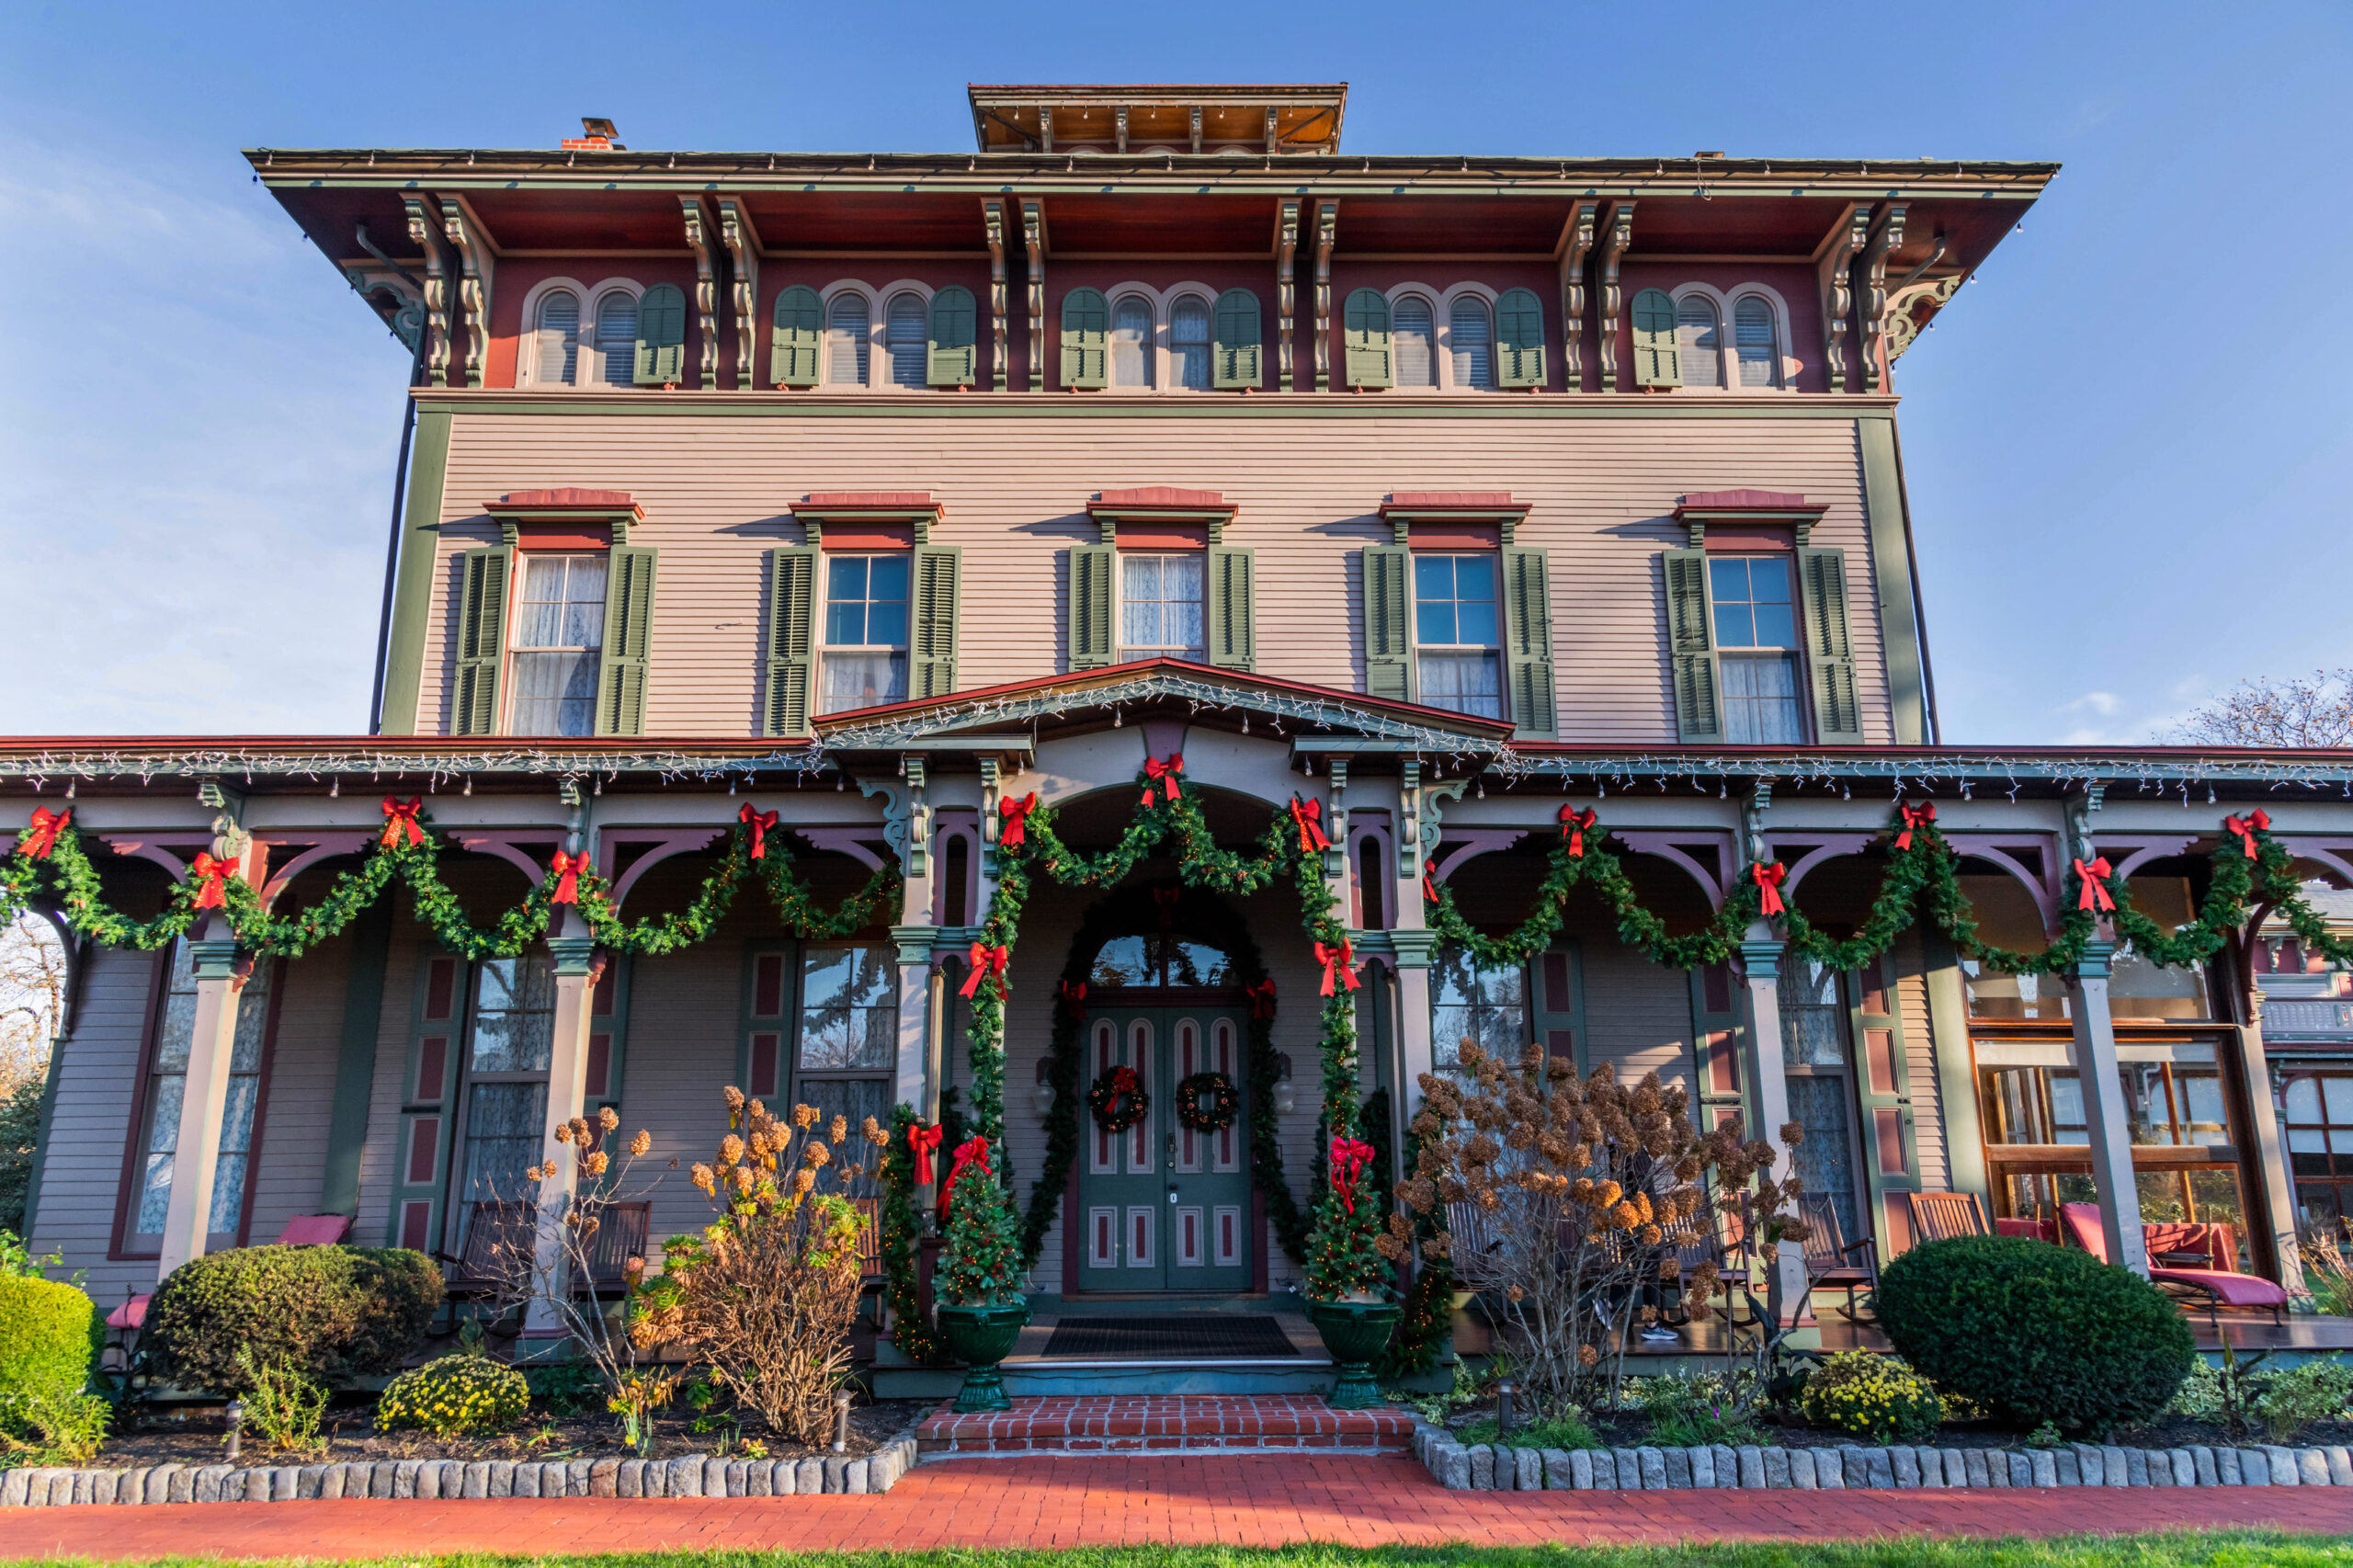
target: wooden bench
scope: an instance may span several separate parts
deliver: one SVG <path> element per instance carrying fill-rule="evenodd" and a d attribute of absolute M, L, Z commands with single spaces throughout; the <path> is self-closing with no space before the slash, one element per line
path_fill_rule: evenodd
<path fill-rule="evenodd" d="M 1976 1193 L 1913 1193 L 1907 1195 L 1914 1237 L 1918 1244 L 1964 1236 L 1980 1236 L 1993 1233 L 1984 1205 Z"/>

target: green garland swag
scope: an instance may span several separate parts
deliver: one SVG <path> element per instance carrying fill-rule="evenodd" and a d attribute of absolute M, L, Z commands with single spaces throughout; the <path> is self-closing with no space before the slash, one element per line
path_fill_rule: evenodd
<path fill-rule="evenodd" d="M 255 889 L 234 874 L 219 880 L 222 913 L 241 948 L 259 955 L 297 958 L 344 929 L 398 877 L 411 888 L 416 916 L 449 951 L 471 960 L 517 956 L 544 937 L 562 876 L 551 869 L 518 905 L 502 912 L 488 927 L 476 927 L 438 870 L 438 839 L 422 828 L 415 844 L 404 832 L 387 831 L 359 865 L 335 877 L 315 904 L 291 916 L 277 916 L 263 908 Z M 45 858 L 26 854 L 27 837 L 0 865 L 0 923 L 11 923 L 47 887 L 69 924 L 82 936 L 109 947 L 153 950 L 180 937 L 198 923 L 206 879 L 192 874 L 168 892 L 162 914 L 136 922 L 105 903 L 99 876 L 75 827 L 58 828 Z M 629 924 L 613 909 L 608 881 L 585 869 L 574 869 L 576 904 L 598 942 L 611 951 L 660 955 L 708 938 L 731 904 L 747 859 L 751 828 L 738 824 L 722 859 L 686 911 Z M 800 936 L 821 938 L 843 936 L 868 926 L 899 883 L 898 868 L 886 863 L 834 912 L 821 911 L 801 881 L 779 834 L 769 839 L 760 861 L 764 883 L 781 923 Z"/>
<path fill-rule="evenodd" d="M 881 1247 L 885 1277 L 885 1299 L 892 1317 L 893 1340 L 903 1354 L 920 1365 L 943 1365 L 950 1361 L 943 1342 L 920 1308 L 916 1251 L 920 1229 L 914 1205 L 915 1161 L 907 1132 L 926 1125 L 913 1108 L 902 1102 L 891 1113 L 891 1142 L 883 1153 L 881 1176 L 883 1193 Z M 935 1166 L 950 1158 L 945 1146 L 934 1154 Z"/>

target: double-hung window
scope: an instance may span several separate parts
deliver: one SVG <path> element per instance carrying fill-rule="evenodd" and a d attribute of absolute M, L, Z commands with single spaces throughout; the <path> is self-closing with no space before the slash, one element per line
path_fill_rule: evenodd
<path fill-rule="evenodd" d="M 169 1210 L 195 1021 L 197 989 L 188 941 L 174 943 L 147 1072 L 133 1163 L 135 1190 L 125 1228 L 125 1250 L 146 1253 L 160 1246 Z M 241 990 L 207 1229 L 215 1248 L 241 1244 L 250 1162 L 254 1151 L 274 963 L 259 960 Z"/>
<path fill-rule="evenodd" d="M 537 1164 L 547 1132 L 549 1078 L 552 1052 L 555 987 L 552 961 L 543 954 L 485 960 L 475 966 L 473 1003 L 468 1021 L 459 1159 L 454 1168 L 449 1250 L 460 1251 L 464 1228 L 478 1203 L 534 1203 L 538 1187 L 527 1173 Z"/>
<path fill-rule="evenodd" d="M 597 303 L 596 335 L 600 380 L 610 385 L 633 386 L 638 333 L 638 301 L 631 294 L 616 290 L 604 294 Z"/>
<path fill-rule="evenodd" d="M 791 1097 L 831 1116 L 844 1116 L 854 1130 L 869 1116 L 887 1123 L 892 1083 L 897 1059 L 897 971 L 895 949 L 886 945 L 811 943 L 801 949 L 798 1035 Z"/>
<path fill-rule="evenodd" d="M 572 385 L 577 373 L 579 351 L 580 301 L 576 295 L 566 290 L 553 290 L 538 301 L 532 381 L 542 385 Z"/>
<path fill-rule="evenodd" d="M 1440 950 L 1431 974 L 1432 1038 L 1434 1062 L 1443 1070 L 1459 1067 L 1461 1045 L 1466 1039 L 1486 1053 L 1512 1063 L 1531 1036 L 1526 969 L 1519 965 L 1482 969 L 1466 950 L 1451 948 Z"/>
<path fill-rule="evenodd" d="M 903 551 L 874 555 L 830 555 L 826 557 L 825 642 L 823 656 L 820 712 L 834 712 L 901 701 L 906 697 L 910 570 L 909 555 Z"/>
<path fill-rule="evenodd" d="M 1204 658 L 1204 557 L 1199 551 L 1163 554 L 1121 552 L 1119 564 L 1121 582 L 1120 662 L 1162 657 L 1201 662 Z"/>
<path fill-rule="evenodd" d="M 1417 554 L 1414 555 L 1416 674 L 1420 703 L 1473 716 L 1499 718 L 1503 713 L 1496 561 L 1493 551 L 1465 554 Z"/>
<path fill-rule="evenodd" d="M 1724 740 L 1731 744 L 1802 744 L 1807 738 L 1798 667 L 1798 644 L 1790 562 L 1781 555 L 1743 556 L 1711 556 L 1708 565 L 1716 643 L 1722 673 Z"/>
<path fill-rule="evenodd" d="M 508 733 L 519 735 L 586 736 L 594 734 L 606 610 L 608 558 L 602 553 L 527 553 L 523 556 L 519 596 L 511 653 L 513 690 Z"/>
<path fill-rule="evenodd" d="M 1170 345 L 1173 383 L 1187 391 L 1206 391 L 1211 386 L 1211 313 L 1208 302 L 1190 294 L 1176 301 L 1170 315 Z"/>

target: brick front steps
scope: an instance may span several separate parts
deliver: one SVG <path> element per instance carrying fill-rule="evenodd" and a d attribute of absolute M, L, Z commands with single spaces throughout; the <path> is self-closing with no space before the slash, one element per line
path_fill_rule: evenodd
<path fill-rule="evenodd" d="M 120 1471 L 22 1467 L 0 1473 L 0 1506 L 281 1501 L 358 1498 L 409 1499 L 605 1497 L 672 1498 L 864 1494 L 887 1492 L 915 1461 L 913 1440 L 905 1437 L 859 1458 L 767 1460 L 724 1460 L 698 1454 L 667 1460 L 469 1461 L 407 1460 L 246 1468 L 167 1464 Z"/>
<path fill-rule="evenodd" d="M 2236 1487 L 2257 1486 L 2353 1487 L 2353 1451 L 2347 1448 L 2200 1447 L 2154 1450 L 2077 1444 L 2055 1450 L 1945 1449 L 1923 1447 L 1785 1449 L 1778 1447 L 1643 1448 L 1574 1451 L 1460 1445 L 1437 1426 L 1416 1422 L 1410 1446 L 1434 1479 L 1446 1488 L 1497 1491 L 2022 1489 L 2069 1487 Z"/>
<path fill-rule="evenodd" d="M 1010 1412 L 958 1414 L 946 1403 L 918 1426 L 916 1439 L 919 1460 L 976 1456 L 1294 1451 L 1365 1454 L 1405 1452 L 1410 1446 L 1415 1418 L 1400 1409 L 1335 1411 L 1318 1395 L 1206 1396 L 1124 1396 L 1017 1398 Z"/>

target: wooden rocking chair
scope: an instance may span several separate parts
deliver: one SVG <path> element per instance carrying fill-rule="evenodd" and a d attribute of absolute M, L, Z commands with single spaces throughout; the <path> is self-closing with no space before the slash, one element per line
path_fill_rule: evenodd
<path fill-rule="evenodd" d="M 1818 1289 L 1845 1289 L 1847 1302 L 1841 1312 L 1851 1321 L 1859 1322 L 1857 1296 L 1858 1289 L 1876 1287 L 1876 1242 L 1871 1237 L 1847 1243 L 1832 1198 L 1827 1192 L 1809 1192 L 1802 1195 L 1801 1212 L 1809 1233 L 1803 1244 L 1809 1291 Z"/>

